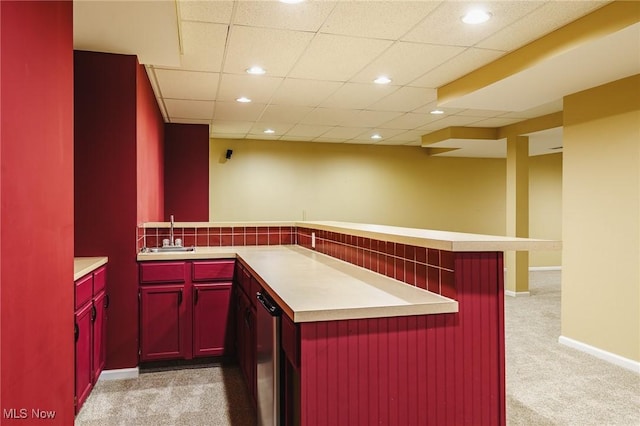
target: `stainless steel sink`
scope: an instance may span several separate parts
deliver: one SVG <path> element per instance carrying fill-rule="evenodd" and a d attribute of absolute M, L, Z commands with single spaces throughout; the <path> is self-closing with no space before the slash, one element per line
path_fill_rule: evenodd
<path fill-rule="evenodd" d="M 171 246 L 165 246 L 161 247 L 158 247 L 150 248 L 150 252 L 156 253 L 163 252 L 188 252 L 195 251 L 195 247 L 172 246 Z"/>

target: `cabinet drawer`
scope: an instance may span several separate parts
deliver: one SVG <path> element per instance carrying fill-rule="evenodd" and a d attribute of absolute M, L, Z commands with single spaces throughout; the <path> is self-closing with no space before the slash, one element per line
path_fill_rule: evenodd
<path fill-rule="evenodd" d="M 96 295 L 105 289 L 106 285 L 106 267 L 102 266 L 94 272 L 93 290 L 93 294 Z"/>
<path fill-rule="evenodd" d="M 235 260 L 214 260 L 210 261 L 203 261 L 193 262 L 192 267 L 192 280 L 195 281 L 227 280 L 232 280 L 234 271 Z"/>
<path fill-rule="evenodd" d="M 162 262 L 158 263 L 140 263 L 140 283 L 180 283 L 185 281 L 185 272 L 186 262 Z"/>
<path fill-rule="evenodd" d="M 283 314 L 281 318 L 281 346 L 287 358 L 297 370 L 299 367 L 299 348 L 298 327 L 287 315 Z"/>
<path fill-rule="evenodd" d="M 80 308 L 89 301 L 91 300 L 93 293 L 93 274 L 88 274 L 75 282 L 75 308 L 76 310 Z"/>

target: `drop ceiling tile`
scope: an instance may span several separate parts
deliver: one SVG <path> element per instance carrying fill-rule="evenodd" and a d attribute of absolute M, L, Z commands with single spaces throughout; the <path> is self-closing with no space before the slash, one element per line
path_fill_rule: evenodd
<path fill-rule="evenodd" d="M 374 59 L 383 51 L 391 45 L 391 41 L 322 34 L 318 34 L 290 73 L 290 77 L 321 80 L 346 81 Z"/>
<path fill-rule="evenodd" d="M 220 72 L 225 48 L 228 27 L 227 25 L 184 21 L 181 24 L 182 32 L 183 54 L 181 59 L 182 69 L 187 70 Z"/>
<path fill-rule="evenodd" d="M 268 76 L 286 76 L 303 52 L 313 37 L 313 33 L 308 32 L 239 26 L 232 27 L 229 39 L 227 54 L 224 66 L 224 73 L 244 74 L 250 66 L 260 66 L 265 69 Z"/>
<path fill-rule="evenodd" d="M 256 134 L 248 133 L 246 136 L 247 139 L 258 140 L 271 140 L 271 141 L 280 139 L 280 135 L 257 134 Z"/>
<path fill-rule="evenodd" d="M 343 85 L 343 83 L 326 81 L 293 79 L 294 78 L 286 78 L 275 92 L 271 100 L 271 104 L 282 105 L 291 105 L 316 106 L 318 105 Z"/>
<path fill-rule="evenodd" d="M 394 119 L 384 123 L 380 125 L 381 128 L 390 129 L 411 130 L 425 125 L 433 121 L 438 120 L 431 114 L 406 113 Z"/>
<path fill-rule="evenodd" d="M 156 68 L 155 72 L 158 84 L 162 97 L 176 99 L 207 100 L 215 100 L 219 77 L 219 73 L 213 73 L 186 71 L 162 69 Z"/>
<path fill-rule="evenodd" d="M 211 125 L 212 132 L 223 134 L 247 134 L 255 123 L 248 121 L 234 121 L 214 120 Z"/>
<path fill-rule="evenodd" d="M 477 6 L 477 2 L 457 1 L 446 1 L 439 4 L 438 8 L 431 13 L 418 25 L 401 39 L 408 41 L 457 46 L 473 46 L 540 6 L 540 2 L 526 1 L 494 1 L 486 3 L 488 11 L 492 14 L 492 18 L 484 24 L 476 25 L 470 25 L 462 23 L 461 18 L 468 10 Z"/>
<path fill-rule="evenodd" d="M 392 84 L 397 85 L 406 85 L 447 60 L 461 53 L 464 49 L 463 47 L 449 46 L 442 46 L 419 43 L 407 42 L 397 42 L 353 78 L 352 81 L 370 83 L 376 78 L 381 75 L 385 75 L 392 79 Z"/>
<path fill-rule="evenodd" d="M 403 114 L 398 112 L 381 111 L 377 111 L 365 110 L 366 111 L 361 111 L 351 120 L 347 123 L 341 123 L 345 126 L 354 127 L 363 127 L 367 128 L 380 126 L 381 124 L 389 121 Z"/>
<path fill-rule="evenodd" d="M 178 124 L 198 124 L 207 125 L 209 126 L 212 120 L 202 119 L 180 118 L 177 118 L 169 121 L 167 122 Z"/>
<path fill-rule="evenodd" d="M 317 138 L 313 139 L 313 142 L 320 143 L 345 143 L 345 139 L 337 138 L 333 138 L 325 137 L 324 135 Z"/>
<path fill-rule="evenodd" d="M 412 113 L 424 114 L 428 114 L 432 115 L 436 119 L 440 119 L 444 116 L 453 115 L 465 110 L 464 108 L 460 108 L 438 107 L 437 101 L 433 101 L 413 110 Z M 433 114 L 429 114 L 434 110 L 440 110 L 445 113 L 441 115 Z"/>
<path fill-rule="evenodd" d="M 217 100 L 224 101 L 234 101 L 238 98 L 244 96 L 256 103 L 267 103 L 282 81 L 282 78 L 246 74 L 242 75 L 232 74 L 223 74 L 221 80 Z"/>
<path fill-rule="evenodd" d="M 389 95 L 398 90 L 398 86 L 386 85 L 379 85 L 370 82 L 366 84 L 358 83 L 346 83 L 319 105 L 323 107 L 347 108 L 354 109 L 364 109 L 375 102 Z"/>
<path fill-rule="evenodd" d="M 335 126 L 345 122 L 349 122 L 353 118 L 357 117 L 358 111 L 349 109 L 327 108 L 316 108 L 299 121 L 304 124 Z"/>
<path fill-rule="evenodd" d="M 606 1 L 549 1 L 540 4 L 541 6 L 520 19 L 477 44 L 478 47 L 508 51 L 514 50 L 560 27 L 569 23 L 606 4 Z"/>
<path fill-rule="evenodd" d="M 323 33 L 395 40 L 403 35 L 434 9 L 439 3 L 435 1 L 423 2 L 380 2 L 339 2 L 329 17 L 321 27 L 320 32 Z"/>
<path fill-rule="evenodd" d="M 454 57 L 420 77 L 410 83 L 411 86 L 437 88 L 473 71 L 476 69 L 489 63 L 504 55 L 504 52 L 500 51 L 474 48 L 470 48 L 465 50 L 460 54 Z"/>
<path fill-rule="evenodd" d="M 266 105 L 254 102 L 250 103 L 241 103 L 233 101 L 234 102 L 216 102 L 214 116 L 214 120 L 239 121 L 254 121 L 258 120 Z"/>
<path fill-rule="evenodd" d="M 231 18 L 233 6 L 233 1 L 224 1 L 218 0 L 214 2 L 208 2 L 200 0 L 180 0 L 176 2 L 178 3 L 180 13 L 179 15 L 182 20 L 186 20 L 213 23 L 223 23 L 228 24 Z"/>
<path fill-rule="evenodd" d="M 276 137 L 280 137 L 282 135 L 286 133 L 295 125 L 291 123 L 273 122 L 261 120 L 261 121 L 254 123 L 249 132 L 250 134 Z M 267 129 L 272 129 L 275 133 L 270 135 L 263 132 Z"/>
<path fill-rule="evenodd" d="M 290 137 L 294 137 L 314 138 L 318 137 L 322 135 L 332 128 L 329 126 L 321 126 L 313 125 L 297 124 L 287 132 L 285 136 Z"/>
<path fill-rule="evenodd" d="M 268 105 L 265 110 L 260 119 L 261 121 L 268 122 L 293 123 L 297 123 L 313 110 L 312 107 L 289 105 Z"/>
<path fill-rule="evenodd" d="M 335 6 L 335 2 L 305 2 L 297 4 L 286 4 L 281 2 L 271 1 L 238 1 L 234 21 L 235 24 L 258 27 L 288 29 L 302 31 L 307 31 L 316 32 L 320 27 Z"/>
<path fill-rule="evenodd" d="M 354 139 L 363 140 L 369 139 L 371 143 L 379 143 L 384 140 L 398 135 L 405 132 L 403 130 L 391 129 L 374 128 L 372 129 L 368 129 L 363 132 L 355 137 Z M 383 138 L 378 140 L 374 139 L 371 139 L 371 135 L 378 134 Z"/>
<path fill-rule="evenodd" d="M 344 140 L 354 138 L 368 130 L 369 129 L 358 127 L 359 128 L 347 127 L 334 127 L 322 135 L 323 138 L 332 138 Z"/>
<path fill-rule="evenodd" d="M 435 101 L 437 98 L 437 92 L 435 89 L 412 87 L 402 87 L 392 94 L 369 106 L 369 108 L 377 110 L 388 111 L 409 112 L 426 104 Z"/>
<path fill-rule="evenodd" d="M 214 105 L 214 101 L 177 100 L 179 99 L 163 99 L 170 119 L 174 122 L 174 119 L 185 118 L 208 120 L 212 119 Z"/>

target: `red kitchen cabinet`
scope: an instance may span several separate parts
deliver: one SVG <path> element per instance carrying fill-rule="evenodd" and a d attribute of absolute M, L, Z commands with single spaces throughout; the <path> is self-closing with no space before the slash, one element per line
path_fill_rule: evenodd
<path fill-rule="evenodd" d="M 193 356 L 219 356 L 225 354 L 225 349 L 229 347 L 228 342 L 231 327 L 228 327 L 229 321 L 232 282 L 226 282 L 208 284 L 194 284 L 192 289 L 193 299 Z"/>
<path fill-rule="evenodd" d="M 93 347 L 92 352 L 93 360 L 92 364 L 93 376 L 93 383 L 96 383 L 105 365 L 106 359 L 106 339 L 107 319 L 108 297 L 104 291 L 103 291 L 93 298 L 92 314 L 93 322 L 92 326 L 93 338 Z"/>
<path fill-rule="evenodd" d="M 75 304 L 76 310 L 74 318 L 75 350 L 75 407 L 77 413 L 95 385 L 105 365 L 108 296 L 106 292 L 106 267 L 103 266 L 75 281 Z"/>
<path fill-rule="evenodd" d="M 140 291 L 140 325 L 141 329 L 140 336 L 140 361 L 151 361 L 183 358 L 187 355 L 185 342 L 187 338 L 186 331 L 187 304 L 185 300 L 185 285 L 156 285 L 152 286 L 141 286 Z"/>
<path fill-rule="evenodd" d="M 256 378 L 256 337 L 255 333 L 256 323 L 256 315 L 255 306 L 252 305 L 247 296 L 242 290 L 238 290 L 238 295 L 236 319 L 237 356 L 238 362 L 248 387 L 250 395 L 251 395 L 255 404 L 256 398 L 257 387 Z"/>
<path fill-rule="evenodd" d="M 235 260 L 222 259 L 218 260 L 153 262 L 140 263 L 140 361 L 153 361 L 227 355 L 233 350 L 232 339 L 233 324 L 229 321 L 231 310 L 231 291 Z"/>
<path fill-rule="evenodd" d="M 92 326 L 91 315 L 93 307 L 91 303 L 87 303 L 75 313 L 75 382 L 76 414 L 88 396 L 92 388 L 93 379 L 92 366 Z"/>

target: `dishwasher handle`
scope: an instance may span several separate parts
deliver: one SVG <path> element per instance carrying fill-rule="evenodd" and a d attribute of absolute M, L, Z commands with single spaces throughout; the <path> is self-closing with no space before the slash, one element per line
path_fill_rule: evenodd
<path fill-rule="evenodd" d="M 260 303 L 267 311 L 271 316 L 281 316 L 281 308 L 272 300 L 266 295 L 260 292 L 256 292 L 256 298 Z"/>

